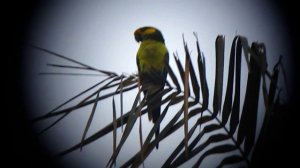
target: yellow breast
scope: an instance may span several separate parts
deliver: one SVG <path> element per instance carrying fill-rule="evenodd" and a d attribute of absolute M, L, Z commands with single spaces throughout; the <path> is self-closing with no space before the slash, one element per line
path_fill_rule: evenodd
<path fill-rule="evenodd" d="M 158 70 L 162 70 L 165 68 L 166 58 L 167 52 L 168 52 L 166 47 L 165 44 L 154 40 L 146 40 L 141 43 L 141 44 L 137 54 L 137 58 L 139 61 L 139 63 L 140 71 L 145 72 L 146 72 L 152 69 Z"/>

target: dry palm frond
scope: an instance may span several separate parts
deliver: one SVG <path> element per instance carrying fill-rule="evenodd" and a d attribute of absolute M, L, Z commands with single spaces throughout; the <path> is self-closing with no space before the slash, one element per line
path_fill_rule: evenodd
<path fill-rule="evenodd" d="M 59 68 L 65 68 L 89 70 L 97 72 L 101 75 L 107 76 L 107 78 L 76 95 L 49 112 L 45 115 L 34 119 L 35 122 L 48 119 L 53 117 L 60 116 L 58 120 L 54 121 L 50 126 L 43 130 L 44 131 L 54 126 L 69 114 L 86 106 L 94 105 L 83 134 L 81 142 L 66 150 L 60 153 L 59 157 L 79 149 L 99 139 L 108 133 L 113 132 L 113 153 L 107 164 L 110 168 L 115 163 L 119 153 L 128 137 L 138 117 L 147 113 L 147 108 L 144 108 L 145 105 L 159 97 L 163 96 L 163 100 L 157 106 L 163 106 L 162 113 L 147 136 L 144 142 L 141 141 L 141 150 L 131 157 L 127 162 L 123 163 L 122 167 L 126 167 L 131 166 L 135 167 L 141 165 L 153 150 L 158 143 L 178 130 L 179 128 L 184 127 L 185 133 L 181 141 L 173 151 L 166 159 L 162 167 L 177 167 L 194 157 L 199 156 L 193 167 L 199 167 L 204 159 L 211 155 L 216 154 L 225 153 L 224 157 L 217 166 L 219 167 L 235 164 L 242 162 L 248 166 L 250 165 L 251 151 L 255 150 L 255 140 L 260 89 L 262 87 L 265 103 L 266 115 L 269 116 L 274 106 L 276 93 L 278 92 L 277 85 L 278 80 L 279 66 L 275 66 L 272 75 L 266 68 L 267 63 L 264 44 L 254 43 L 249 47 L 246 37 L 236 36 L 232 43 L 229 61 L 227 78 L 226 91 L 223 90 L 224 82 L 224 51 L 225 41 L 223 36 L 218 36 L 216 40 L 216 65 L 214 90 L 212 106 L 212 110 L 208 109 L 209 105 L 209 91 L 207 83 L 205 59 L 201 52 L 196 34 L 195 33 L 198 57 L 196 67 L 192 62 L 189 49 L 184 40 L 185 58 L 185 67 L 184 69 L 177 53 L 173 55 L 176 63 L 176 67 L 167 67 L 170 79 L 166 84 L 165 88 L 150 100 L 143 99 L 139 103 L 140 91 L 139 91 L 131 108 L 127 113 L 123 113 L 123 96 L 129 91 L 136 89 L 138 85 L 137 75 L 118 75 L 116 73 L 95 68 L 42 48 L 34 47 L 39 50 L 46 52 L 67 60 L 79 66 L 72 66 L 68 65 L 48 64 L 51 66 Z M 112 99 L 112 107 L 113 121 L 105 127 L 86 138 L 86 134 L 92 121 L 98 102 L 109 98 Z M 243 72 L 241 71 L 242 51 L 244 53 L 248 68 L 248 75 L 244 100 L 245 101 L 240 103 L 241 95 L 241 76 Z M 163 119 L 170 107 L 176 105 L 181 105 L 173 117 L 162 130 L 159 135 L 154 138 L 155 131 Z M 120 95 L 120 106 L 121 114 L 119 118 L 116 114 L 116 105 L 114 96 Z M 83 94 L 87 96 L 78 103 L 70 107 L 63 107 Z M 121 139 L 117 145 L 116 139 L 116 130 L 122 126 L 122 132 Z M 197 122 L 188 127 L 189 119 L 197 117 Z M 266 117 L 263 125 L 262 130 L 267 126 L 269 117 Z M 177 70 L 179 73 L 179 79 L 173 72 Z M 87 91 L 96 90 L 91 94 L 87 95 Z M 195 131 L 199 125 L 200 129 L 203 124 L 200 132 Z M 267 86 L 266 80 L 270 80 L 270 87 Z M 205 135 L 209 135 L 207 139 L 201 138 Z M 223 92 L 225 92 L 224 100 L 222 100 Z M 239 151 L 233 154 L 232 151 Z M 112 87 L 116 90 L 111 91 Z M 197 80 L 197 71 L 199 76 Z M 184 88 L 179 87 L 182 84 Z M 242 109 L 239 108 L 242 103 Z M 212 147 L 211 144 L 217 144 Z M 183 114 L 184 118 L 180 118 Z M 264 135 L 260 134 L 260 138 Z M 123 125 L 125 128 L 123 132 Z"/>

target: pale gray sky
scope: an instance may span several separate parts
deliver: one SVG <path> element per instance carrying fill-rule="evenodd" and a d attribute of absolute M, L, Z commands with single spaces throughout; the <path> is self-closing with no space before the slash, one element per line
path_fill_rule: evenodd
<path fill-rule="evenodd" d="M 281 53 L 285 57 L 284 62 L 289 65 L 290 48 L 283 19 L 275 5 L 257 0 L 197 0 L 183 1 L 175 0 L 171 1 L 167 0 L 154 2 L 137 0 L 111 1 L 58 1 L 44 2 L 34 15 L 28 33 L 27 42 L 42 47 L 100 69 L 109 70 L 119 73 L 131 74 L 137 72 L 136 61 L 136 54 L 139 44 L 135 42 L 133 34 L 134 30 L 143 26 L 154 26 L 161 30 L 164 36 L 168 50 L 171 54 L 177 50 L 183 61 L 184 58 L 182 40 L 183 33 L 192 53 L 192 60 L 196 61 L 196 51 L 193 33 L 197 31 L 201 48 L 206 59 L 208 83 L 211 96 L 214 83 L 215 39 L 218 35 L 225 35 L 226 59 L 229 54 L 232 41 L 235 35 L 241 35 L 247 37 L 250 43 L 256 41 L 266 43 L 269 66 L 272 67 Z M 74 95 L 100 81 L 98 77 L 51 76 L 41 76 L 37 73 L 57 71 L 57 69 L 45 66 L 49 63 L 67 63 L 48 54 L 30 49 L 24 56 L 24 77 L 26 89 L 28 106 L 31 110 L 30 117 L 40 116 Z M 47 140 L 45 144 L 50 147 L 53 152 L 57 152 L 67 148 L 74 144 L 79 142 L 92 107 L 88 107 L 76 112 L 40 137 Z M 109 135 L 84 148 L 82 152 L 76 151 L 61 159 L 67 162 L 73 167 L 104 167 L 112 152 L 112 134 Z M 167 139 L 162 142 L 159 150 L 153 153 L 145 163 L 146 167 L 158 167 L 165 161 L 160 158 L 168 155 L 177 144 L 174 140 L 178 140 L 177 136 L 182 137 L 184 131 L 176 133 L 172 139 Z M 99 104 L 93 123 L 88 135 L 91 134 L 112 121 L 111 106 L 111 100 Z M 137 124 L 132 136 L 130 136 L 120 154 L 117 165 L 121 164 L 139 149 L 138 129 Z M 145 116 L 143 120 L 144 136 L 148 132 L 152 125 Z M 136 92 L 128 93 L 128 99 L 125 99 L 127 109 L 131 107 L 132 99 Z M 202 163 L 204 167 L 215 166 L 215 161 L 211 162 L 209 158 Z M 174 61 L 171 57 L 170 66 L 175 66 Z M 166 116 L 165 123 L 172 115 Z M 188 163 L 182 167 L 190 167 Z M 258 124 L 262 124 L 260 119 Z M 49 123 L 45 122 L 40 125 Z"/>

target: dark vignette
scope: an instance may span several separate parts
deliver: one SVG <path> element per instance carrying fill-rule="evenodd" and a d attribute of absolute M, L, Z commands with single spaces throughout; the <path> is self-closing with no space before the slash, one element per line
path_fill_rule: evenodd
<path fill-rule="evenodd" d="M 3 26 L 5 30 L 4 34 L 7 39 L 4 43 L 5 53 L 2 57 L 3 61 L 2 63 L 3 73 L 5 78 L 2 82 L 4 95 L 2 99 L 3 106 L 2 109 L 2 123 L 4 123 L 4 132 L 1 137 L 6 141 L 2 144 L 5 150 L 4 156 L 5 164 L 9 167 L 29 167 L 33 168 L 38 167 L 49 168 L 59 166 L 51 160 L 42 146 L 31 132 L 30 124 L 27 119 L 25 105 L 23 104 L 21 71 L 22 52 L 26 38 L 26 30 L 28 29 L 29 23 L 35 12 L 41 4 L 39 0 L 31 0 L 29 1 L 11 2 L 8 4 L 4 5 L 6 9 L 3 15 L 5 17 Z M 290 99 L 289 105 L 285 107 L 287 112 L 283 114 L 276 114 L 265 139 L 258 147 L 258 151 L 253 158 L 253 167 L 259 167 L 275 165 L 276 166 L 293 166 L 296 162 L 295 153 L 299 153 L 296 137 L 297 122 L 295 120 L 297 114 L 295 109 L 297 102 L 296 97 L 298 94 L 298 81 L 295 75 L 292 81 L 294 84 L 293 92 Z M 273 1 L 278 10 L 284 17 L 290 40 L 292 41 L 293 54 L 292 61 L 295 66 L 294 72 L 297 72 L 299 59 L 296 52 L 299 41 L 299 33 L 296 31 L 300 30 L 298 25 L 297 16 L 296 1 L 290 0 L 279 0 Z"/>

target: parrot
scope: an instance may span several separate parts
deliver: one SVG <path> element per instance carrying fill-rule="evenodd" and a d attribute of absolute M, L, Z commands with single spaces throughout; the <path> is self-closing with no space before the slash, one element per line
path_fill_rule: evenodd
<path fill-rule="evenodd" d="M 146 102 L 150 101 L 152 102 L 146 103 L 147 107 L 148 115 L 149 120 L 155 124 L 158 119 L 160 115 L 161 105 L 162 96 L 157 97 L 157 94 L 162 91 L 164 87 L 166 82 L 167 72 L 167 67 L 169 63 L 169 54 L 161 31 L 154 27 L 149 26 L 145 26 L 137 29 L 134 31 L 134 35 L 135 39 L 140 45 L 136 56 L 136 60 L 138 71 L 139 83 L 146 99 Z M 159 133 L 159 125 L 155 133 L 155 137 L 157 137 Z M 154 100 L 151 100 L 155 95 L 156 97 Z M 158 143 L 156 146 L 158 150 Z"/>

